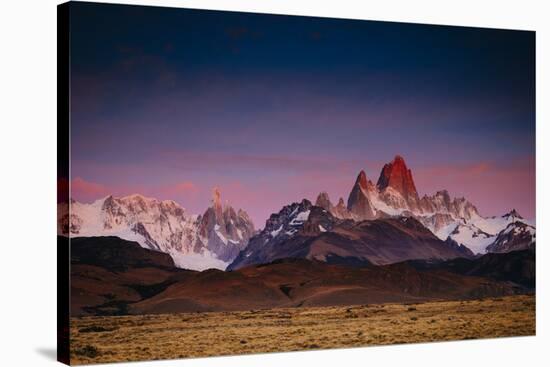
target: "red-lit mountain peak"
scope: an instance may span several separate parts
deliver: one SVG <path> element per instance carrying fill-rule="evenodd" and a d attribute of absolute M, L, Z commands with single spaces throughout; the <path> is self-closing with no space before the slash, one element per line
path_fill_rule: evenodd
<path fill-rule="evenodd" d="M 396 155 L 392 162 L 385 164 L 382 170 L 379 178 L 377 184 L 378 189 L 381 191 L 388 187 L 392 188 L 401 194 L 405 199 L 412 198 L 418 198 L 418 194 L 414 182 L 411 171 L 407 166 L 404 159 L 400 155 Z"/>

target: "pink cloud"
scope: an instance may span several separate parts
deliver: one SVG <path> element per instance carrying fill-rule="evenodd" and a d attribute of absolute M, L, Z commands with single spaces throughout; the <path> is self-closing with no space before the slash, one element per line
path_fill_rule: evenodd
<path fill-rule="evenodd" d="M 190 181 L 185 181 L 171 185 L 165 186 L 160 189 L 160 191 L 168 195 L 173 194 L 173 195 L 190 194 L 195 194 L 200 191 L 196 184 Z"/>
<path fill-rule="evenodd" d="M 413 168 L 413 174 L 417 188 L 420 193 L 429 195 L 438 190 L 447 189 L 454 196 L 464 196 L 476 205 L 483 215 L 496 215 L 503 214 L 514 207 L 523 215 L 530 218 L 535 218 L 535 187 L 536 181 L 534 157 L 526 157 L 511 161 L 506 164 L 498 164 L 494 162 L 479 162 L 475 163 Z"/>
<path fill-rule="evenodd" d="M 81 198 L 86 201 L 96 199 L 107 195 L 110 193 L 108 188 L 101 184 L 90 182 L 85 180 L 80 177 L 75 177 L 71 182 L 71 196 Z"/>
<path fill-rule="evenodd" d="M 91 202 L 109 195 L 122 196 L 140 193 L 138 194 L 148 195 L 153 192 L 145 186 L 135 185 L 107 185 L 87 180 L 80 177 L 77 177 L 71 180 L 71 190 L 70 197 L 78 201 L 85 202 Z"/>
<path fill-rule="evenodd" d="M 109 195 L 123 196 L 138 193 L 145 195 L 161 196 L 162 197 L 173 195 L 194 195 L 200 192 L 199 187 L 194 183 L 190 181 L 184 181 L 166 185 L 155 185 L 151 186 L 141 185 L 113 185 L 109 186 L 94 182 L 88 181 L 80 177 L 76 177 L 71 182 L 71 196 L 83 201 L 88 201 L 97 199 Z"/>

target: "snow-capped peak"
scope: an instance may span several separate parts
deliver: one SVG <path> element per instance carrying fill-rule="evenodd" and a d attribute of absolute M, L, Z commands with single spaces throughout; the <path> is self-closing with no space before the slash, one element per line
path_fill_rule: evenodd
<path fill-rule="evenodd" d="M 524 219 L 519 213 L 516 209 L 512 209 L 511 211 L 503 215 L 502 217 L 506 219 L 512 218 L 513 219 L 517 219 L 521 220 Z"/>
<path fill-rule="evenodd" d="M 254 234 L 254 226 L 244 210 L 236 211 L 228 205 L 222 211 L 217 202 L 202 215 L 188 215 L 183 207 L 172 200 L 159 200 L 138 194 L 133 194 L 118 198 L 111 195 L 89 204 L 71 201 L 70 207 L 60 203 L 58 210 L 58 232 L 62 235 L 68 235 L 72 237 L 115 236 L 140 243 L 143 247 L 167 253 L 174 257 L 175 264 L 202 271 L 204 266 L 214 265 L 222 270 L 248 242 L 249 238 Z M 217 189 L 213 195 L 220 199 L 220 193 Z M 193 257 L 197 262 L 190 261 Z"/>
<path fill-rule="evenodd" d="M 502 216 L 486 218 L 480 215 L 475 205 L 463 197 L 452 197 L 448 191 L 444 189 L 438 191 L 432 195 L 425 195 L 419 198 L 413 178 L 412 172 L 407 166 L 403 157 L 398 154 L 392 161 L 383 167 L 376 186 L 369 181 L 364 171 L 360 171 L 350 193 L 347 208 L 337 208 L 331 204 L 327 193 L 320 194 L 317 200 L 317 204 L 327 210 L 335 217 L 344 219 L 365 220 L 390 216 L 413 216 L 443 241 L 449 237 L 457 243 L 465 246 L 478 253 L 484 253 L 487 247 L 495 240 L 497 235 L 511 222 L 519 221 L 531 225 L 534 229 L 534 224 L 522 218 L 515 209 Z"/>

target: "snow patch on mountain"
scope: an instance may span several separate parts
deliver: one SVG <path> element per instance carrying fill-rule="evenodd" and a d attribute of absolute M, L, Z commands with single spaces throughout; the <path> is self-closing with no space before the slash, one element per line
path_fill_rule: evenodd
<path fill-rule="evenodd" d="M 438 230 L 434 231 L 434 234 L 439 238 L 443 240 L 447 239 L 454 230 L 456 229 L 460 222 L 458 221 L 452 221 L 452 222 L 446 225 Z"/>
<path fill-rule="evenodd" d="M 273 231 L 270 232 L 270 233 L 273 238 L 277 237 L 282 230 L 283 228 L 283 224 L 281 224 L 281 226 L 277 229 Z"/>
<path fill-rule="evenodd" d="M 481 254 L 485 253 L 486 248 L 494 241 L 495 237 L 485 232 L 473 225 L 469 224 L 460 224 L 450 233 L 449 237 L 459 244 L 462 244 L 466 246 L 476 254 Z"/>
<path fill-rule="evenodd" d="M 529 249 L 534 248 L 536 241 L 536 232 L 534 227 L 526 223 L 519 221 L 514 221 L 498 234 L 494 242 L 487 247 L 487 251 L 498 253 Z"/>
<path fill-rule="evenodd" d="M 308 210 L 306 211 L 301 212 L 296 216 L 295 216 L 289 224 L 293 226 L 296 226 L 304 224 L 302 223 L 308 220 L 310 214 L 310 210 Z"/>
<path fill-rule="evenodd" d="M 179 252 L 173 251 L 169 253 L 177 267 L 187 269 L 200 271 L 208 269 L 214 269 L 225 270 L 229 263 L 230 262 L 225 262 L 219 259 L 213 254 L 206 249 L 203 253 L 199 253 L 183 254 Z"/>
<path fill-rule="evenodd" d="M 401 208 L 395 208 L 387 204 L 381 199 L 379 195 L 371 195 L 371 197 L 370 198 L 374 208 L 377 213 L 384 213 L 393 216 L 397 216 L 402 215 L 402 213 L 407 209 Z"/>
<path fill-rule="evenodd" d="M 217 224 L 216 224 L 214 229 L 216 234 L 221 241 L 226 245 L 227 245 L 228 241 L 222 233 L 220 233 L 220 226 Z"/>

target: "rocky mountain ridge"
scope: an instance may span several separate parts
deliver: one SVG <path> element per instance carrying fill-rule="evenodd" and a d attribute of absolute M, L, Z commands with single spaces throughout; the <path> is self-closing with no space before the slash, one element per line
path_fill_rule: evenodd
<path fill-rule="evenodd" d="M 515 209 L 501 217 L 491 217 L 487 218 L 480 215 L 475 205 L 463 197 L 452 198 L 447 190 L 441 190 L 430 196 L 426 195 L 419 197 L 413 177 L 412 171 L 407 166 L 403 157 L 397 155 L 391 162 L 384 165 L 381 172 L 376 185 L 368 179 L 364 171 L 360 171 L 349 195 L 346 208 L 341 205 L 334 206 L 330 200 L 328 193 L 324 192 L 320 193 L 317 199 L 316 204 L 329 211 L 336 217 L 342 219 L 353 219 L 357 221 L 400 216 L 412 216 L 423 224 L 442 240 L 450 240 L 469 248 L 475 253 L 483 254 L 505 228 L 512 222 L 521 222 L 533 228 L 533 237 L 524 239 L 517 247 L 525 249 L 534 237 L 534 225 L 520 216 Z M 338 201 L 343 204 L 343 197 Z"/>
<path fill-rule="evenodd" d="M 248 246 L 237 256 L 226 270 L 235 270 L 246 266 L 266 263 L 285 258 L 301 258 L 320 261 L 332 264 L 342 264 L 356 266 L 383 265 L 413 259 L 443 260 L 459 257 L 474 257 L 473 253 L 464 246 L 451 242 L 446 242 L 439 239 L 421 223 L 413 217 L 391 217 L 360 221 L 337 218 L 327 210 L 304 199 L 299 203 L 294 203 L 284 207 L 279 213 L 272 214 L 263 230 L 250 239 Z"/>
<path fill-rule="evenodd" d="M 139 195 L 133 195 L 117 198 L 112 195 L 89 204 L 80 203 L 73 200 L 68 204 L 58 204 L 58 234 L 74 237 L 114 236 L 139 243 L 142 247 L 166 253 L 172 256 L 177 266 L 197 270 L 212 268 L 224 269 L 245 246 L 255 231 L 252 221 L 243 209 L 236 210 L 230 205 L 222 205 L 220 192 L 215 188 L 211 206 L 201 215 L 188 214 L 179 204 L 170 200 L 161 201 Z"/>

